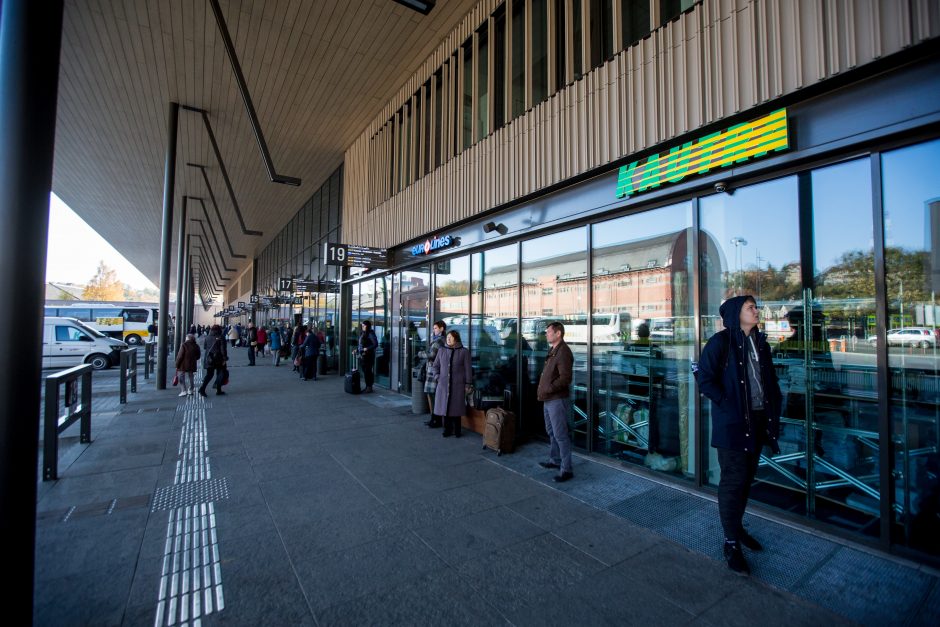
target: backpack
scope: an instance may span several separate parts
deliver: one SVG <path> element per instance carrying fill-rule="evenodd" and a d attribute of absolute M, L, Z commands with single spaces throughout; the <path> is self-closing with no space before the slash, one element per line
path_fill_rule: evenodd
<path fill-rule="evenodd" d="M 220 345 L 221 338 L 216 337 L 214 342 L 207 354 L 208 367 L 219 368 L 224 366 L 225 360 Z"/>

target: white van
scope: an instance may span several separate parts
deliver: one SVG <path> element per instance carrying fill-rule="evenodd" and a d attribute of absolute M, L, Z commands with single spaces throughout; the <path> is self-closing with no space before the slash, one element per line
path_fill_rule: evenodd
<path fill-rule="evenodd" d="M 43 368 L 70 367 L 87 363 L 98 371 L 120 363 L 120 351 L 129 347 L 125 342 L 106 336 L 100 332 L 90 328 L 75 318 L 61 317 L 45 317 L 44 322 L 43 345 Z"/>

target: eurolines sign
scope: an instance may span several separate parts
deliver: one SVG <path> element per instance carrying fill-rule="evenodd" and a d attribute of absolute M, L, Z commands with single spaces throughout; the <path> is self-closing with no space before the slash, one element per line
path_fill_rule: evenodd
<path fill-rule="evenodd" d="M 623 166 L 619 169 L 616 197 L 622 198 L 653 189 L 665 184 L 678 182 L 689 176 L 707 173 L 711 170 L 763 157 L 770 153 L 789 149 L 787 116 L 785 107 L 759 119 L 723 130 Z"/>
<path fill-rule="evenodd" d="M 453 243 L 453 238 L 449 235 L 445 235 L 443 236 L 430 238 L 422 244 L 415 245 L 411 249 L 412 256 L 418 256 L 430 254 L 433 251 L 449 246 Z"/>

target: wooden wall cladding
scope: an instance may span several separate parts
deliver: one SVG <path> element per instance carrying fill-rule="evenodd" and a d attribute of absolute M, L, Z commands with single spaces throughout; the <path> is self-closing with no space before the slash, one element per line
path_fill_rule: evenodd
<path fill-rule="evenodd" d="M 461 23 L 345 154 L 343 225 L 345 241 L 389 248 L 661 143 L 672 138 L 827 79 L 940 34 L 940 3 L 936 0 L 706 0 L 499 129 L 392 196 L 386 198 L 388 174 L 383 152 L 371 138 L 498 6 L 497 0 L 484 0 Z"/>

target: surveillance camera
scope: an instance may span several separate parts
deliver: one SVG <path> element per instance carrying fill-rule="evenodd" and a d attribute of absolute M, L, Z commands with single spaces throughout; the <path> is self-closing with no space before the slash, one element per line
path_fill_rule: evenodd
<path fill-rule="evenodd" d="M 728 188 L 727 183 L 726 183 L 722 181 L 715 183 L 714 188 L 716 193 L 722 193 L 726 192 Z"/>

